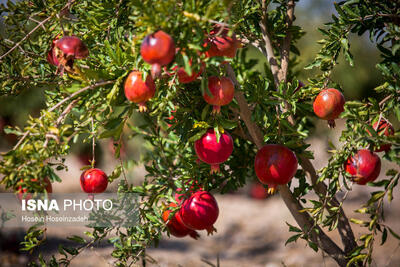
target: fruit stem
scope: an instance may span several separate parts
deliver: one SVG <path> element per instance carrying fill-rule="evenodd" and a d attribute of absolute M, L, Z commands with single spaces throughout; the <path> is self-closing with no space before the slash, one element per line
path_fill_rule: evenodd
<path fill-rule="evenodd" d="M 213 235 L 214 232 L 217 232 L 217 229 L 213 226 L 210 227 L 206 229 L 207 233 L 207 235 Z"/>
<path fill-rule="evenodd" d="M 142 102 L 138 104 L 139 106 L 139 112 L 147 112 L 147 107 L 145 102 Z"/>
<path fill-rule="evenodd" d="M 335 121 L 333 120 L 328 120 L 328 124 L 330 128 L 335 128 Z"/>
<path fill-rule="evenodd" d="M 217 173 L 221 172 L 220 171 L 220 169 L 219 164 L 213 164 L 212 163 L 211 168 L 210 174 Z"/>
<path fill-rule="evenodd" d="M 214 104 L 213 109 L 211 113 L 216 115 L 219 114 L 220 114 L 221 108 L 221 106 L 215 105 Z"/>
<path fill-rule="evenodd" d="M 273 186 L 268 185 L 268 188 L 267 193 L 270 195 L 272 195 L 277 191 L 276 186 L 277 185 L 271 185 Z"/>

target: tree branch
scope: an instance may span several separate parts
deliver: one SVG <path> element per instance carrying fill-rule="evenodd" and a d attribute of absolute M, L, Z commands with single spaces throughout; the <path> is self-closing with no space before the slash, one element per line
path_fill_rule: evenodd
<path fill-rule="evenodd" d="M 291 42 L 291 33 L 289 29 L 292 25 L 294 18 L 294 12 L 295 4 L 294 0 L 290 0 L 287 5 L 286 27 L 287 27 L 286 35 L 282 46 L 281 53 L 281 68 L 278 75 L 280 83 L 281 82 L 287 82 L 287 75 L 289 63 L 289 58 Z"/>
<path fill-rule="evenodd" d="M 337 228 L 344 246 L 344 250 L 346 254 L 347 254 L 357 247 L 357 243 L 356 243 L 354 234 L 351 227 L 348 219 L 344 212 L 344 211 L 339 202 L 335 197 L 332 197 L 329 202 L 329 206 L 334 207 L 339 207 L 339 213 L 338 224 Z M 305 157 L 300 155 L 299 157 L 301 161 L 300 164 L 308 177 L 311 181 L 314 189 L 318 194 L 320 198 L 326 197 L 327 190 L 327 186 L 322 182 L 318 182 L 318 176 L 314 167 L 309 159 Z M 330 212 L 329 208 L 327 212 Z"/>
<path fill-rule="evenodd" d="M 274 78 L 275 86 L 278 87 L 279 85 L 279 77 L 278 79 L 279 72 L 279 68 L 278 63 L 274 55 L 274 53 L 273 49 L 270 35 L 267 28 L 267 7 L 266 0 L 262 0 L 262 15 L 261 20 L 259 23 L 263 36 L 263 39 L 265 44 L 265 48 L 267 59 L 271 69 L 272 74 Z"/>

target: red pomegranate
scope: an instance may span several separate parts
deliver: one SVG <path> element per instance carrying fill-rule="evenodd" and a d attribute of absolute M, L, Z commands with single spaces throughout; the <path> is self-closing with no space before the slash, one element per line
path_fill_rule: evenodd
<path fill-rule="evenodd" d="M 167 223 L 167 227 L 170 233 L 176 237 L 184 237 L 188 235 L 195 239 L 199 239 L 199 234 L 195 231 L 186 227 L 183 223 L 178 211 L 174 214 L 172 218 L 169 219 L 170 214 L 171 210 L 168 209 L 163 212 L 162 217 L 164 222 Z M 178 206 L 174 203 L 170 203 L 168 207 L 176 207 Z"/>
<path fill-rule="evenodd" d="M 177 70 L 177 74 L 179 83 L 183 83 L 183 84 L 192 82 L 194 81 L 201 75 L 205 68 L 205 64 L 203 63 L 202 63 L 200 68 L 199 71 L 196 72 L 196 71 L 192 69 L 192 74 L 190 75 L 185 71 L 184 67 L 179 67 L 178 69 L 178 66 L 174 67 L 173 70 Z M 190 60 L 189 63 L 190 66 L 192 66 L 192 60 Z"/>
<path fill-rule="evenodd" d="M 161 66 L 169 64 L 173 59 L 175 55 L 175 45 L 174 41 L 170 35 L 161 30 L 151 34 L 147 35 L 143 41 L 141 45 L 140 53 L 144 61 L 152 65 L 152 73 L 153 77 L 159 77 L 161 70 Z"/>
<path fill-rule="evenodd" d="M 68 71 L 73 71 L 73 64 L 75 59 L 82 59 L 86 58 L 89 54 L 88 48 L 86 46 L 78 37 L 74 36 L 65 36 L 60 39 L 55 41 L 54 52 L 56 58 L 61 65 Z"/>
<path fill-rule="evenodd" d="M 85 171 L 81 174 L 80 180 L 80 184 L 83 191 L 87 193 L 101 193 L 105 191 L 107 187 L 108 183 L 108 179 L 106 174 L 101 170 L 96 168 L 92 168 Z"/>
<path fill-rule="evenodd" d="M 124 90 L 126 98 L 130 101 L 139 104 L 139 111 L 142 112 L 147 111 L 146 102 L 155 95 L 155 84 L 151 76 L 147 75 L 145 83 L 142 78 L 142 73 L 138 71 L 132 71 L 128 76 L 125 82 L 124 86 Z"/>
<path fill-rule="evenodd" d="M 345 171 L 351 175 L 353 179 L 357 184 L 364 185 L 369 182 L 373 181 L 379 176 L 381 167 L 381 163 L 380 159 L 377 154 L 374 153 L 367 149 L 360 149 L 354 156 L 350 156 L 344 164 Z"/>
<path fill-rule="evenodd" d="M 208 78 L 208 86 L 210 93 L 211 91 L 212 97 L 206 92 L 203 93 L 203 98 L 208 104 L 213 105 L 213 109 L 212 113 L 216 114 L 220 113 L 221 106 L 229 104 L 232 100 L 234 96 L 234 85 L 230 78 L 226 77 L 220 77 L 212 76 Z"/>
<path fill-rule="evenodd" d="M 59 35 L 57 35 L 56 38 L 53 39 L 51 47 L 47 54 L 47 59 L 48 63 L 54 65 L 54 66 L 58 66 L 59 64 L 59 62 L 56 56 L 55 49 L 54 49 L 56 41 L 59 39 Z"/>
<path fill-rule="evenodd" d="M 263 200 L 267 198 L 268 196 L 267 190 L 265 190 L 264 186 L 261 184 L 257 182 L 256 182 L 252 184 L 251 184 L 249 192 L 250 197 L 254 199 Z"/>
<path fill-rule="evenodd" d="M 257 176 L 261 183 L 268 185 L 268 193 L 272 194 L 275 192 L 277 185 L 281 185 L 286 184 L 293 178 L 297 170 L 298 164 L 297 158 L 294 152 L 293 152 L 285 146 L 277 144 L 267 144 L 262 147 L 257 153 L 255 159 L 255 171 Z"/>
<path fill-rule="evenodd" d="M 227 160 L 231 154 L 233 150 L 233 139 L 227 131 L 221 134 L 219 142 L 217 142 L 217 137 L 213 129 L 209 129 L 202 137 L 195 142 L 195 151 L 199 159 L 208 164 L 211 165 L 211 173 L 215 172 L 219 172 L 219 165 Z"/>
<path fill-rule="evenodd" d="M 28 200 L 32 198 L 31 192 L 32 193 L 34 193 L 34 191 L 30 189 L 29 190 L 26 186 L 22 186 L 20 185 L 17 190 L 17 196 L 19 200 L 25 199 Z M 46 191 L 48 194 L 52 193 L 52 185 L 48 177 L 45 177 L 41 183 L 40 184 Z M 32 182 L 39 182 L 38 179 L 31 179 Z M 22 178 L 21 181 L 22 182 L 23 182 Z M 42 192 L 37 192 L 40 193 Z"/>
<path fill-rule="evenodd" d="M 378 134 L 379 135 L 383 135 L 387 137 L 389 136 L 393 136 L 394 134 L 394 129 L 392 125 L 386 120 L 382 118 L 379 122 L 379 127 L 378 125 L 378 121 L 373 124 L 374 131 L 375 130 Z M 386 152 L 390 150 L 391 146 L 391 144 L 380 144 L 379 146 L 374 148 L 375 153 L 376 152 L 380 152 L 384 151 Z M 371 135 L 369 132 L 369 131 L 367 132 Z"/>
<path fill-rule="evenodd" d="M 193 230 L 207 230 L 208 234 L 211 234 L 215 229 L 213 226 L 217 219 L 219 214 L 219 209 L 217 203 L 215 199 L 209 192 L 205 191 L 197 191 L 189 198 L 184 201 L 180 210 L 179 213 L 180 216 L 184 225 Z"/>
<path fill-rule="evenodd" d="M 217 25 L 210 33 L 210 37 L 206 39 L 204 45 L 205 47 L 209 45 L 209 50 L 205 52 L 206 57 L 225 56 L 230 58 L 234 58 L 236 54 L 237 49 L 241 47 L 241 44 L 234 34 L 231 36 L 228 35 L 229 29 L 225 28 L 221 30 L 221 26 Z"/>
<path fill-rule="evenodd" d="M 344 111 L 344 107 L 345 101 L 343 94 L 336 89 L 330 88 L 329 89 L 325 89 L 320 92 L 314 100 L 313 105 L 314 112 L 318 117 L 322 119 L 327 120 L 330 127 L 335 127 L 335 123 L 334 120 L 338 118 L 340 114 Z"/>

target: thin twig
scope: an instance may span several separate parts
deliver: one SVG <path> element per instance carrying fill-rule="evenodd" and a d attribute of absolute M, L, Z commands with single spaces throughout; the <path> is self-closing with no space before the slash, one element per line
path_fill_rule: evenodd
<path fill-rule="evenodd" d="M 72 99 L 83 92 L 87 91 L 88 90 L 103 86 L 114 83 L 115 81 L 113 80 L 111 81 L 105 81 L 94 84 L 83 88 L 79 90 L 67 97 L 62 100 L 48 110 L 47 112 L 51 112 L 58 108 L 68 101 Z M 14 150 L 18 148 L 26 137 L 29 135 L 30 131 L 28 131 L 30 130 L 26 131 L 22 137 L 18 142 L 13 148 L 12 150 Z M 43 115 L 39 117 L 39 120 L 44 119 L 42 118 L 46 115 L 44 113 Z M 34 123 L 31 127 L 35 127 L 37 124 L 38 123 Z"/>
<path fill-rule="evenodd" d="M 274 55 L 274 51 L 272 45 L 271 38 L 267 28 L 267 7 L 266 0 L 262 0 L 262 15 L 261 20 L 259 23 L 262 32 L 263 38 L 265 45 L 265 50 L 267 55 L 267 59 L 271 69 L 272 74 L 274 78 L 275 85 L 278 89 L 279 84 L 279 80 L 278 76 L 279 72 L 279 68 L 278 63 Z"/>

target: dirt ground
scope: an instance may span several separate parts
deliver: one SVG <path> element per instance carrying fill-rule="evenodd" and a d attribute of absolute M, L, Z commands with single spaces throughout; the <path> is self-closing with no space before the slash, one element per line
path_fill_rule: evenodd
<path fill-rule="evenodd" d="M 207 236 L 204 231 L 200 233 L 201 237 L 198 241 L 188 238 L 177 238 L 165 236 L 157 248 L 148 248 L 147 253 L 154 261 L 148 260 L 146 266 L 173 267 L 181 266 L 186 267 L 214 266 L 229 267 L 233 266 L 276 267 L 280 266 L 303 267 L 336 266 L 335 262 L 326 256 L 320 251 L 316 253 L 302 240 L 289 244 L 285 247 L 285 242 L 292 234 L 288 232 L 287 222 L 294 225 L 296 224 L 285 205 L 278 194 L 264 200 L 254 200 L 244 194 L 216 195 L 220 210 L 220 214 L 215 226 L 218 232 L 212 236 Z M 0 238 L 0 266 L 25 266 L 29 257 L 25 255 L 17 255 L 18 243 L 24 235 L 17 229 L 3 229 Z M 85 251 L 74 259 L 71 266 L 81 267 L 86 266 L 113 266 L 114 259 L 110 255 L 112 248 L 109 244 L 104 243 L 99 246 Z M 374 261 L 372 266 L 385 267 L 400 266 L 399 242 L 389 235 L 387 243 L 383 246 L 376 246 L 374 250 Z M 48 242 L 40 249 L 46 257 L 57 253 L 58 243 L 68 244 L 64 237 L 75 234 L 81 236 L 85 228 L 52 227 L 47 230 Z M 68 158 L 67 163 L 70 167 L 68 173 L 60 173 L 64 183 L 53 184 L 53 192 L 80 192 L 78 178 L 80 173 L 78 161 L 73 158 Z M 363 202 L 369 197 L 369 192 L 373 189 L 363 186 L 355 186 L 347 198 L 345 208 L 348 217 L 363 218 L 353 212 Z M 394 193 L 394 201 L 390 204 L 386 204 L 386 223 L 396 231 L 400 233 L 400 203 L 398 199 L 400 195 L 399 188 Z M 325 150 L 326 142 L 318 138 L 310 139 L 316 158 L 314 162 L 317 168 L 321 168 L 326 161 L 327 157 Z M 137 177 L 143 177 L 144 172 L 143 168 L 139 168 L 131 175 L 137 182 Z M 353 228 L 358 237 L 366 231 L 355 226 Z M 109 164 L 105 168 L 106 172 L 111 170 L 114 163 L 112 160 L 106 159 Z M 337 233 L 328 233 L 335 241 L 339 241 Z M 384 163 L 382 172 L 389 167 L 399 168 L 393 165 L 389 166 Z M 337 139 L 333 134 L 330 139 L 337 143 Z M 378 237 L 377 244 L 381 241 Z"/>

